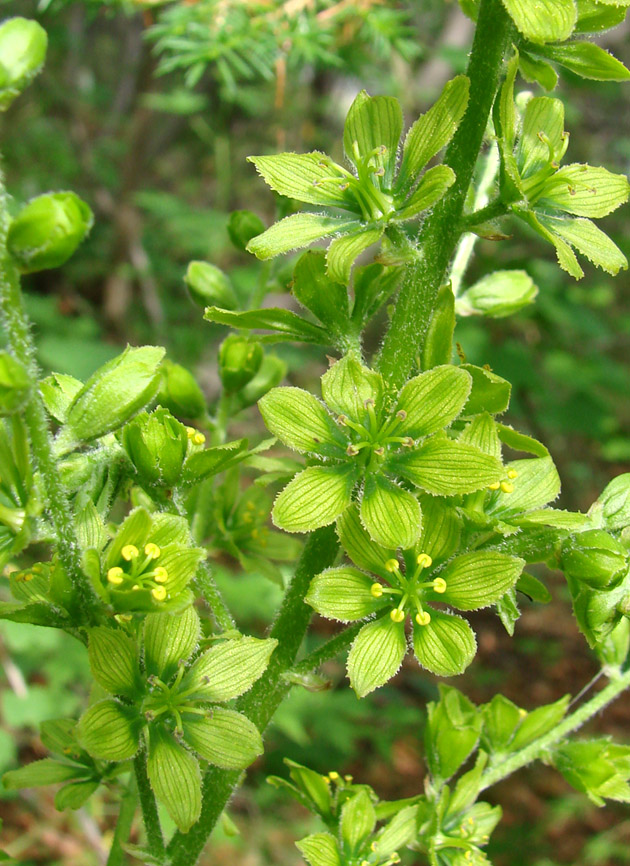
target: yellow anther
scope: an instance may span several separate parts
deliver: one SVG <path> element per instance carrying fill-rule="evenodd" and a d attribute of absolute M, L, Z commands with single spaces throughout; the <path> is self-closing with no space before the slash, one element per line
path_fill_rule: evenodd
<path fill-rule="evenodd" d="M 431 617 L 429 613 L 425 611 L 421 611 L 416 614 L 415 620 L 419 626 L 425 626 L 429 624 L 431 620 Z"/>
<path fill-rule="evenodd" d="M 377 845 L 378 844 L 374 841 L 373 841 L 370 846 L 370 850 L 374 852 L 375 850 L 376 852 Z"/>
<path fill-rule="evenodd" d="M 107 581 L 115 585 L 119 585 L 123 583 L 124 579 L 123 575 L 124 575 L 123 569 L 117 566 L 109 569 L 107 573 Z"/>
<path fill-rule="evenodd" d="M 500 482 L 495 482 L 489 485 L 488 484 L 488 489 L 494 491 L 499 490 L 501 485 L 500 486 Z"/>
<path fill-rule="evenodd" d="M 204 434 L 198 431 L 192 436 L 192 443 L 199 446 L 205 444 L 206 438 Z"/>
<path fill-rule="evenodd" d="M 514 490 L 514 486 L 511 482 L 507 481 L 503 481 L 500 485 L 501 491 L 506 494 L 511 494 Z"/>
<path fill-rule="evenodd" d="M 347 456 L 356 456 L 360 453 L 360 449 L 355 445 L 350 443 L 347 447 L 346 452 Z"/>
<path fill-rule="evenodd" d="M 154 570 L 153 575 L 156 582 L 161 583 L 166 583 L 168 579 L 168 572 L 166 568 L 162 566 L 157 566 Z"/>
<path fill-rule="evenodd" d="M 383 596 L 383 588 L 380 583 L 376 582 L 376 583 L 372 584 L 370 591 L 372 596 L 375 598 L 379 598 Z"/>
<path fill-rule="evenodd" d="M 437 593 L 443 594 L 446 591 L 447 587 L 446 581 L 443 578 L 439 577 L 434 579 L 433 584 L 433 590 Z"/>
<path fill-rule="evenodd" d="M 34 577 L 35 576 L 31 573 L 26 573 L 28 574 L 24 574 L 22 578 L 25 582 L 27 582 L 31 581 Z"/>
<path fill-rule="evenodd" d="M 144 548 L 144 552 L 149 558 L 154 559 L 159 558 L 161 552 L 159 546 L 151 542 L 146 544 Z"/>
<path fill-rule="evenodd" d="M 127 561 L 131 561 L 139 556 L 139 552 L 137 547 L 131 543 L 127 545 L 123 546 L 121 553 L 122 557 Z"/>
<path fill-rule="evenodd" d="M 467 820 L 470 825 L 473 826 L 474 826 L 475 822 L 473 818 L 469 816 Z"/>
<path fill-rule="evenodd" d="M 517 478 L 518 476 L 518 472 L 513 469 L 509 469 L 507 473 L 508 478 L 513 480 Z"/>
<path fill-rule="evenodd" d="M 134 591 L 137 591 L 141 589 L 140 585 L 138 584 L 137 584 L 132 587 L 133 592 Z"/>
<path fill-rule="evenodd" d="M 326 775 L 322 777 L 327 784 L 330 784 L 330 780 L 329 776 Z"/>
<path fill-rule="evenodd" d="M 192 439 L 196 435 L 197 431 L 194 427 L 188 426 L 187 425 L 186 430 L 188 439 Z"/>
<path fill-rule="evenodd" d="M 393 622 L 398 623 L 402 622 L 405 618 L 405 611 L 398 608 L 394 608 L 390 613 L 390 617 Z"/>
<path fill-rule="evenodd" d="M 391 573 L 395 572 L 399 570 L 399 564 L 397 560 L 392 558 L 386 561 L 384 566 L 387 571 Z"/>
<path fill-rule="evenodd" d="M 465 852 L 464 856 L 466 860 L 471 861 L 473 859 L 471 851 L 470 852 L 469 850 Z"/>
<path fill-rule="evenodd" d="M 417 558 L 417 564 L 423 567 L 429 567 L 433 564 L 433 560 L 428 554 L 422 553 Z"/>
<path fill-rule="evenodd" d="M 165 586 L 159 586 L 152 589 L 151 592 L 152 596 L 158 601 L 162 601 L 166 598 L 167 592 Z"/>
<path fill-rule="evenodd" d="M 339 772 L 334 771 L 330 771 L 332 772 L 329 772 L 328 776 L 331 781 L 335 781 L 339 780 L 340 776 Z"/>
<path fill-rule="evenodd" d="M 348 774 L 344 776 L 344 780 L 348 783 L 351 783 L 353 780 L 353 776 L 349 774 Z"/>
<path fill-rule="evenodd" d="M 524 719 L 528 714 L 528 713 L 525 709 L 521 708 L 519 708 L 519 715 L 521 719 Z"/>

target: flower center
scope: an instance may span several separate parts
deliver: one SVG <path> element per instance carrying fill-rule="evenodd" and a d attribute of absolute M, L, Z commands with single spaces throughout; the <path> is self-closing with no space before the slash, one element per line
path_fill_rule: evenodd
<path fill-rule="evenodd" d="M 164 601 L 167 596 L 166 584 L 169 576 L 166 567 L 155 564 L 161 555 L 161 551 L 157 544 L 150 542 L 144 546 L 142 555 L 136 546 L 132 544 L 125 545 L 121 551 L 121 557 L 125 564 L 124 566 L 113 566 L 107 570 L 107 580 L 113 587 L 128 590 L 150 589 L 154 599 L 158 601 Z"/>

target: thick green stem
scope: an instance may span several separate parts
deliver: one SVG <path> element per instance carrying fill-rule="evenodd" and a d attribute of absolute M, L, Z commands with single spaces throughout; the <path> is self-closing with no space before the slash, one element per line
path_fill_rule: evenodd
<path fill-rule="evenodd" d="M 423 259 L 407 267 L 405 275 L 379 361 L 381 372 L 394 386 L 402 385 L 414 367 L 431 318 L 439 288 L 445 280 L 448 267 L 460 236 L 463 209 L 502 72 L 504 56 L 509 44 L 512 26 L 501 0 L 481 0 L 476 31 L 467 74 L 470 80 L 470 99 L 466 113 L 446 153 L 444 162 L 454 170 L 457 180 L 426 220 L 419 238 Z"/>
<path fill-rule="evenodd" d="M 146 752 L 143 748 L 134 759 L 134 770 L 148 846 L 151 854 L 158 859 L 163 859 L 165 854 L 165 845 L 158 813 L 155 797 L 148 778 L 146 764 Z"/>
<path fill-rule="evenodd" d="M 278 615 L 269 634 L 279 642 L 265 673 L 249 692 L 238 701 L 237 708 L 251 719 L 263 732 L 291 686 L 282 675 L 292 668 L 310 621 L 312 610 L 303 601 L 313 576 L 333 564 L 339 544 L 333 527 L 327 527 L 310 534 L 293 579 L 286 592 Z M 203 784 L 203 804 L 200 819 L 187 834 L 176 833 L 169 846 L 169 863 L 173 866 L 194 866 L 203 849 L 208 838 L 242 776 L 241 771 L 228 771 L 213 767 L 206 774 Z"/>
<path fill-rule="evenodd" d="M 501 761 L 499 765 L 488 770 L 482 775 L 480 792 L 488 788 L 534 761 L 543 757 L 546 751 L 583 725 L 613 701 L 623 692 L 630 687 L 630 669 L 611 682 L 589 701 L 584 704 L 560 723 L 551 731 L 511 757 Z"/>
<path fill-rule="evenodd" d="M 34 347 L 20 289 L 19 274 L 7 251 L 6 240 L 10 220 L 7 207 L 7 199 L 3 177 L 0 173 L 0 312 L 8 343 L 15 358 L 23 364 L 29 374 L 32 385 L 32 393 L 23 413 L 32 451 L 45 488 L 46 504 L 55 532 L 56 549 L 60 561 L 76 591 L 78 611 L 81 615 L 82 624 L 87 625 L 99 621 L 100 602 L 81 567 L 81 549 L 76 536 L 72 511 L 62 482 L 53 451 L 47 416 L 38 389 L 38 374 Z"/>
<path fill-rule="evenodd" d="M 106 866 L 121 866 L 125 863 L 126 857 L 123 846 L 128 840 L 137 806 L 138 798 L 137 789 L 134 776 L 132 775 L 122 797 L 114 835 L 109 855 Z"/>

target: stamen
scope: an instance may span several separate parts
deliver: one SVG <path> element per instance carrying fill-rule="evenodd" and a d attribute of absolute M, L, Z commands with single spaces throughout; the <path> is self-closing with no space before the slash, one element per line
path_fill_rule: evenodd
<path fill-rule="evenodd" d="M 514 490 L 514 486 L 511 482 L 505 481 L 500 482 L 500 488 L 503 493 L 508 494 L 512 493 Z"/>
<path fill-rule="evenodd" d="M 500 489 L 500 482 L 495 482 L 489 485 L 488 484 L 488 489 L 492 491 L 495 491 Z"/>
<path fill-rule="evenodd" d="M 115 585 L 121 585 L 124 581 L 124 573 L 122 568 L 117 566 L 109 569 L 107 573 L 107 581 Z"/>
<path fill-rule="evenodd" d="M 204 434 L 200 432 L 196 432 L 192 437 L 193 444 L 200 446 L 204 444 L 206 440 L 206 438 Z"/>
<path fill-rule="evenodd" d="M 431 620 L 431 617 L 429 613 L 421 609 L 416 615 L 415 620 L 419 626 L 425 626 L 429 624 Z"/>
<path fill-rule="evenodd" d="M 433 560 L 429 555 L 425 553 L 421 553 L 417 558 L 417 564 L 423 567 L 429 567 L 433 564 Z"/>
<path fill-rule="evenodd" d="M 157 566 L 153 572 L 153 576 L 156 582 L 161 583 L 166 583 L 168 579 L 168 572 L 166 568 L 162 566 Z"/>
<path fill-rule="evenodd" d="M 122 547 L 121 553 L 122 557 L 127 561 L 131 561 L 139 556 L 139 552 L 137 547 L 133 544 L 129 544 Z"/>
<path fill-rule="evenodd" d="M 373 453 L 378 456 L 383 456 L 385 453 L 385 448 L 382 446 L 376 447 L 378 448 L 373 449 Z"/>
<path fill-rule="evenodd" d="M 165 586 L 155 586 L 151 591 L 152 596 L 158 601 L 162 601 L 165 600 L 167 593 Z"/>
<path fill-rule="evenodd" d="M 386 561 L 384 566 L 387 571 L 391 573 L 398 572 L 399 570 L 399 565 L 398 560 L 392 558 Z"/>
<path fill-rule="evenodd" d="M 339 772 L 334 771 L 330 771 L 328 775 L 328 776 L 331 781 L 335 781 L 339 780 L 340 776 Z"/>
<path fill-rule="evenodd" d="M 144 549 L 144 553 L 151 559 L 155 559 L 159 558 L 161 552 L 159 547 L 154 543 L 150 542 L 145 545 Z"/>
<path fill-rule="evenodd" d="M 383 596 L 384 592 L 383 586 L 379 582 L 375 582 L 371 587 L 370 591 L 372 596 L 375 598 L 379 598 Z"/>
<path fill-rule="evenodd" d="M 349 774 L 348 774 L 344 776 L 344 780 L 348 783 L 352 783 L 353 779 L 353 776 Z"/>
<path fill-rule="evenodd" d="M 407 416 L 407 412 L 406 411 L 401 409 L 401 410 L 397 411 L 396 414 L 396 418 L 402 421 L 406 420 Z"/>
<path fill-rule="evenodd" d="M 437 593 L 442 594 L 446 591 L 447 587 L 446 581 L 442 577 L 437 577 L 433 582 L 433 590 Z"/>
<path fill-rule="evenodd" d="M 347 455 L 352 457 L 356 456 L 360 453 L 360 449 L 355 445 L 353 444 L 349 444 L 346 450 Z"/>
<path fill-rule="evenodd" d="M 390 613 L 390 617 L 393 622 L 398 623 L 402 622 L 405 618 L 405 611 L 399 608 L 394 608 Z"/>
<path fill-rule="evenodd" d="M 512 480 L 517 478 L 518 476 L 518 472 L 513 469 L 509 469 L 507 473 L 507 477 Z"/>

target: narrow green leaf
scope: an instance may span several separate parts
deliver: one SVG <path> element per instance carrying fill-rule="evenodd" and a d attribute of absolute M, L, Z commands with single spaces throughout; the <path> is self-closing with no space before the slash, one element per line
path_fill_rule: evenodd
<path fill-rule="evenodd" d="M 383 186 L 391 187 L 396 162 L 397 150 L 403 124 L 402 110 L 397 99 L 385 96 L 370 97 L 365 91 L 361 91 L 354 100 L 346 118 L 343 138 L 344 150 L 348 159 L 357 164 L 357 157 L 364 160 L 376 151 L 383 150 L 372 156 L 372 163 L 378 169 L 383 168 Z"/>
<path fill-rule="evenodd" d="M 554 234 L 564 239 L 596 266 L 601 268 L 613 276 L 628 268 L 628 262 L 626 257 L 616 244 L 590 220 L 583 218 L 559 218 L 541 215 L 538 220 Z"/>
<path fill-rule="evenodd" d="M 455 305 L 455 298 L 450 283 L 444 283 L 439 290 L 426 334 L 420 357 L 421 369 L 428 371 L 438 366 L 450 364 L 452 360 L 454 331 L 456 322 Z"/>
<path fill-rule="evenodd" d="M 619 207 L 628 200 L 630 186 L 625 175 L 614 174 L 601 167 L 594 167 L 582 164 L 570 164 L 557 171 L 546 184 L 538 204 L 545 204 L 576 215 L 597 218 L 602 218 Z"/>
<path fill-rule="evenodd" d="M 610 5 L 604 0 L 577 0 L 578 19 L 574 33 L 578 34 L 585 33 L 598 33 L 616 26 L 624 21 L 629 3 L 621 1 L 618 6 Z"/>
<path fill-rule="evenodd" d="M 327 405 L 335 412 L 341 415 L 347 415 L 355 421 L 361 423 L 368 417 L 366 401 L 371 400 L 377 406 L 381 406 L 384 390 L 384 383 L 380 374 L 367 368 L 354 357 L 347 355 L 332 365 L 321 379 L 322 396 Z"/>
<path fill-rule="evenodd" d="M 375 598 L 370 591 L 375 579 L 352 567 L 347 566 L 327 570 L 314 577 L 304 600 L 323 616 L 343 622 L 350 622 L 362 619 L 382 608 L 385 603 L 382 599 Z"/>
<path fill-rule="evenodd" d="M 514 0 L 503 0 L 504 5 L 520 32 L 527 38 L 536 43 L 558 42 L 566 40 L 572 34 L 577 18 L 577 12 L 574 0 Z"/>
<path fill-rule="evenodd" d="M 166 684 L 176 672 L 180 663 L 188 660 L 197 646 L 200 633 L 199 618 L 194 607 L 190 606 L 180 613 L 156 613 L 147 615 L 144 625 L 144 658 L 147 675 L 157 675 Z"/>
<path fill-rule="evenodd" d="M 353 644 L 348 657 L 348 674 L 352 686 L 358 697 L 362 697 L 384 684 L 396 674 L 401 665 L 407 650 L 404 623 L 395 623 L 388 617 L 367 624 L 362 628 Z"/>
<path fill-rule="evenodd" d="M 528 210 L 524 210 L 519 208 L 513 208 L 514 214 L 525 222 L 547 241 L 554 245 L 558 262 L 562 269 L 566 271 L 577 280 L 581 279 L 585 275 L 570 245 L 558 235 L 552 232 L 542 224 L 534 213 Z"/>
<path fill-rule="evenodd" d="M 175 742 L 171 735 L 159 728 L 152 730 L 147 765 L 147 771 L 152 788 L 158 800 L 164 804 L 169 814 L 181 832 L 186 833 L 199 817 L 201 809 L 201 777 L 198 762 L 184 747 Z"/>
<path fill-rule="evenodd" d="M 540 47 L 539 53 L 551 60 L 567 68 L 583 78 L 602 81 L 624 81 L 630 79 L 630 72 L 624 64 L 600 46 L 588 41 L 573 41 L 567 43 Z"/>
<path fill-rule="evenodd" d="M 417 834 L 416 824 L 418 813 L 418 806 L 412 805 L 400 810 L 390 822 L 385 825 L 375 841 L 375 854 L 382 859 L 388 858 L 393 852 L 397 852 L 405 847 L 414 840 Z"/>
<path fill-rule="evenodd" d="M 429 370 L 410 380 L 401 391 L 394 412 L 403 412 L 407 415 L 397 426 L 395 435 L 410 436 L 416 438 L 433 433 L 450 425 L 460 414 L 470 394 L 472 383 L 470 375 L 460 368 L 450 365 L 443 365 Z"/>
<path fill-rule="evenodd" d="M 223 702 L 239 696 L 250 689 L 254 683 L 264 672 L 268 665 L 270 657 L 277 644 L 276 639 L 259 639 L 251 637 L 243 637 L 239 639 L 220 641 L 195 661 L 186 674 L 182 682 L 182 689 L 195 689 L 191 694 L 195 699 L 217 702 Z"/>
<path fill-rule="evenodd" d="M 521 74 L 526 81 L 539 83 L 545 90 L 550 91 L 554 90 L 558 82 L 558 74 L 551 64 L 521 49 L 520 56 L 520 62 L 519 66 Z"/>
<path fill-rule="evenodd" d="M 308 246 L 318 240 L 331 237 L 335 235 L 348 233 L 361 227 L 361 221 L 354 219 L 344 219 L 309 213 L 299 213 L 285 218 L 251 240 L 247 246 L 247 250 L 261 259 L 265 260 L 290 251 Z"/>
<path fill-rule="evenodd" d="M 78 738 L 87 751 L 94 757 L 110 761 L 123 761 L 135 756 L 139 746 L 139 732 L 140 724 L 134 708 L 126 707 L 113 700 L 103 700 L 91 706 L 80 718 L 77 728 Z"/>
<path fill-rule="evenodd" d="M 245 330 L 256 329 L 273 331 L 276 335 L 275 342 L 281 342 L 285 340 L 295 340 L 324 345 L 329 343 L 328 333 L 321 327 L 310 322 L 289 310 L 274 308 L 236 312 L 215 307 L 207 307 L 203 316 L 206 320 Z M 259 337 L 260 342 L 271 342 L 264 337 Z"/>
<path fill-rule="evenodd" d="M 480 452 L 476 448 L 446 439 L 433 438 L 429 440 L 417 449 L 389 461 L 389 468 L 397 472 L 418 487 L 434 495 L 447 496 L 473 492 L 500 480 L 503 476 L 504 470 L 502 464 L 495 458 Z"/>
<path fill-rule="evenodd" d="M 405 221 L 413 218 L 422 212 L 432 207 L 436 202 L 440 200 L 455 181 L 456 177 L 452 169 L 444 165 L 439 165 L 428 169 L 421 179 L 416 189 L 406 200 L 403 207 L 397 212 L 396 221 Z"/>
<path fill-rule="evenodd" d="M 508 590 L 514 586 L 525 564 L 524 560 L 501 553 L 477 551 L 460 555 L 439 574 L 446 582 L 446 590 L 442 595 L 432 594 L 434 601 L 442 601 L 464 611 L 474 610 L 491 605 L 500 599 Z"/>
<path fill-rule="evenodd" d="M 317 833 L 309 836 L 297 842 L 296 846 L 310 865 L 311 866 L 342 866 L 342 863 L 337 843 L 334 837 L 328 833 Z"/>
<path fill-rule="evenodd" d="M 216 766 L 228 769 L 246 769 L 263 751 L 263 741 L 257 727 L 247 718 L 236 711 L 215 707 L 206 718 L 186 716 L 184 720 L 184 739 L 200 756 Z"/>
<path fill-rule="evenodd" d="M 272 513 L 272 519 L 276 526 L 290 532 L 307 532 L 334 522 L 350 504 L 352 494 L 357 478 L 354 467 L 340 466 L 308 467 L 293 479 L 284 489 L 276 499 Z"/>
<path fill-rule="evenodd" d="M 521 451 L 539 457 L 550 457 L 548 449 L 544 445 L 534 438 L 520 432 L 505 424 L 497 423 L 497 431 L 502 442 L 510 448 L 517 451 Z"/>
<path fill-rule="evenodd" d="M 521 592 L 533 601 L 538 603 L 547 604 L 551 602 L 552 598 L 551 594 L 547 588 L 540 580 L 523 571 L 519 578 L 516 587 L 517 591 Z"/>
<path fill-rule="evenodd" d="M 99 781 L 77 781 L 66 785 L 57 792 L 54 801 L 55 807 L 59 812 L 68 809 L 75 810 L 81 808 L 92 795 L 99 787 Z"/>
<path fill-rule="evenodd" d="M 367 791 L 363 789 L 346 801 L 341 810 L 340 831 L 345 851 L 351 857 L 358 857 L 363 847 L 373 832 L 376 824 L 376 816 L 372 802 Z"/>
<path fill-rule="evenodd" d="M 67 781 L 78 778 L 85 772 L 84 768 L 58 762 L 50 758 L 46 758 L 41 760 L 33 761 L 18 769 L 4 773 L 2 780 L 4 787 L 8 790 L 15 790 L 49 785 Z"/>
<path fill-rule="evenodd" d="M 358 567 L 377 574 L 384 575 L 388 574 L 385 568 L 385 563 L 395 555 L 395 549 L 385 548 L 373 541 L 361 523 L 358 509 L 356 504 L 352 504 L 339 518 L 337 524 L 337 530 L 341 543 L 349 557 Z"/>
<path fill-rule="evenodd" d="M 469 373 L 472 378 L 472 387 L 469 398 L 461 413 L 466 416 L 475 415 L 481 412 L 487 412 L 492 415 L 502 414 L 509 406 L 511 394 L 511 385 L 508 381 L 489 370 L 474 365 L 464 364 L 461 368 Z"/>
<path fill-rule="evenodd" d="M 354 198 L 340 189 L 346 175 L 322 152 L 312 152 L 303 154 L 289 153 L 248 157 L 248 161 L 254 164 L 259 174 L 273 190 L 287 197 L 311 204 L 339 207 L 349 210 L 357 208 Z M 338 182 L 329 182 L 331 177 L 338 177 Z"/>
<path fill-rule="evenodd" d="M 483 718 L 483 724 L 482 743 L 485 749 L 492 753 L 495 752 L 502 753 L 506 751 L 514 732 L 522 720 L 522 713 L 518 706 L 501 694 L 496 694 L 490 702 L 481 707 Z"/>
<path fill-rule="evenodd" d="M 331 279 L 339 283 L 346 285 L 350 282 L 351 270 L 358 256 L 379 240 L 384 230 L 382 226 L 371 227 L 365 226 L 355 233 L 347 234 L 333 240 L 329 247 L 327 255 L 327 272 Z"/>
<path fill-rule="evenodd" d="M 452 138 L 467 107 L 470 83 L 467 77 L 462 75 L 455 78 L 447 83 L 435 104 L 412 125 L 405 139 L 402 162 L 399 174 L 399 186 L 406 190 L 411 188 L 421 170 Z"/>
<path fill-rule="evenodd" d="M 421 627 L 414 622 L 414 652 L 420 664 L 426 669 L 439 676 L 454 676 L 463 673 L 472 661 L 476 653 L 476 639 L 470 626 L 463 618 L 432 609 L 430 624 Z"/>
<path fill-rule="evenodd" d="M 89 630 L 89 642 L 88 653 L 91 671 L 96 681 L 108 692 L 115 695 L 121 695 L 131 698 L 135 698 L 139 685 L 139 672 L 136 646 L 133 640 L 121 630 L 99 626 Z"/>
<path fill-rule="evenodd" d="M 184 485 L 191 485 L 224 471 L 242 460 L 246 459 L 249 455 L 247 438 L 212 447 L 191 454 L 185 461 L 180 479 L 180 483 Z"/>
<path fill-rule="evenodd" d="M 551 704 L 537 708 L 523 718 L 510 745 L 511 751 L 519 751 L 537 739 L 555 728 L 564 717 L 568 708 L 570 697 L 568 695 Z"/>
<path fill-rule="evenodd" d="M 360 517 L 371 538 L 383 547 L 409 549 L 416 543 L 421 526 L 421 513 L 419 503 L 413 495 L 379 474 L 367 477 L 360 506 Z"/>
<path fill-rule="evenodd" d="M 427 721 L 424 732 L 425 749 L 426 759 L 431 775 L 438 783 L 451 778 L 467 760 L 478 744 L 482 725 L 481 713 L 469 699 L 456 688 L 440 683 L 438 687 L 439 693 L 439 702 L 429 702 L 427 709 Z"/>
<path fill-rule="evenodd" d="M 301 453 L 314 453 L 337 458 L 344 456 L 347 445 L 347 440 L 323 404 L 307 391 L 293 387 L 272 388 L 258 403 L 259 410 L 268 429 L 283 442 L 291 448 Z"/>

